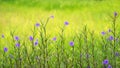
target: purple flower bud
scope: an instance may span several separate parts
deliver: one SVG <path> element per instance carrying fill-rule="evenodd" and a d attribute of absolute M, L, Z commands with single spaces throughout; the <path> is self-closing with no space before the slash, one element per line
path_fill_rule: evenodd
<path fill-rule="evenodd" d="M 31 35 L 29 38 L 30 41 L 33 41 L 33 37 Z"/>
<path fill-rule="evenodd" d="M 38 45 L 38 41 L 35 41 L 34 44 L 36 47 Z"/>
<path fill-rule="evenodd" d="M 7 52 L 8 50 L 8 48 L 6 47 L 4 47 L 4 52 Z"/>
<path fill-rule="evenodd" d="M 50 15 L 50 18 L 54 18 L 53 14 L 51 17 Z"/>
<path fill-rule="evenodd" d="M 107 68 L 111 68 L 113 67 L 109 64 Z"/>
<path fill-rule="evenodd" d="M 4 38 L 4 34 L 2 34 L 2 38 Z"/>
<path fill-rule="evenodd" d="M 109 62 L 106 58 L 103 62 L 103 64 L 107 65 Z"/>
<path fill-rule="evenodd" d="M 108 32 L 111 32 L 111 29 L 109 29 Z"/>
<path fill-rule="evenodd" d="M 109 40 L 113 41 L 111 40 L 114 40 L 113 36 L 111 36 L 110 35 Z"/>
<path fill-rule="evenodd" d="M 17 41 L 20 39 L 18 38 L 20 37 L 16 36 L 13 38 Z"/>
<path fill-rule="evenodd" d="M 119 52 L 117 52 L 116 51 L 115 56 L 119 56 Z"/>
<path fill-rule="evenodd" d="M 20 44 L 18 43 L 16 43 L 16 47 L 20 47 Z"/>
<path fill-rule="evenodd" d="M 72 40 L 69 44 L 70 46 L 74 46 L 74 42 Z"/>
<path fill-rule="evenodd" d="M 55 37 L 51 40 L 56 41 L 58 39 Z"/>
<path fill-rule="evenodd" d="M 63 23 L 67 26 L 68 24 L 69 26 L 69 22 L 66 21 L 66 22 Z"/>
<path fill-rule="evenodd" d="M 100 33 L 103 35 L 107 34 L 103 31 L 103 32 Z"/>
<path fill-rule="evenodd" d="M 116 17 L 117 16 L 117 12 L 114 12 L 114 16 Z"/>
<path fill-rule="evenodd" d="M 36 23 L 35 26 L 38 27 L 41 25 L 38 23 Z"/>

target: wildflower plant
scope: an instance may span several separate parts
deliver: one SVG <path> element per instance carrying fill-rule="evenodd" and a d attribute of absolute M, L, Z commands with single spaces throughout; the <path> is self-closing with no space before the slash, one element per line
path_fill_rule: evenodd
<path fill-rule="evenodd" d="M 48 17 L 46 21 L 39 20 L 41 21 L 36 23 L 35 22 L 33 29 L 30 31 L 33 33 L 26 35 L 28 36 L 20 36 L 20 34 L 17 34 L 15 30 L 11 31 L 10 32 L 10 36 L 9 34 L 7 35 L 1 34 L 0 43 L 0 44 L 4 46 L 0 46 L 1 50 L 0 55 L 0 67 L 3 68 L 118 68 L 120 67 L 119 63 L 120 59 L 119 60 L 120 54 L 119 46 L 120 42 L 120 39 L 119 41 L 120 36 L 119 35 L 120 33 L 117 26 L 118 22 L 117 24 L 118 13 L 116 12 L 114 12 L 114 16 L 112 18 L 111 28 L 107 29 L 109 30 L 104 30 L 100 32 L 99 31 L 98 37 L 95 32 L 96 31 L 90 31 L 86 25 L 84 27 L 82 31 L 78 30 L 81 32 L 75 34 L 74 36 L 69 36 L 66 37 L 65 31 L 68 26 L 71 25 L 68 21 L 63 22 L 63 26 L 61 28 L 60 26 L 60 31 L 58 35 L 52 35 L 48 34 L 47 27 L 48 23 L 51 18 L 54 19 L 54 16 L 52 16 Z"/>
<path fill-rule="evenodd" d="M 64 56 L 61 56 L 60 60 L 61 60 L 64 65 L 64 67 L 67 67 L 67 62 L 66 64 L 67 60 L 66 61 L 67 58 L 66 57 L 65 52 L 66 54 L 65 49 L 65 40 L 64 36 L 65 38 L 64 31 L 67 25 L 68 27 L 69 23 L 70 22 L 65 21 L 63 27 L 60 27 L 60 31 L 61 30 L 59 34 L 60 40 L 60 51 L 62 52 L 59 54 Z M 73 45 L 72 43 L 71 45 Z M 64 58 L 65 58 L 66 58 L 65 60 Z M 61 63 L 60 62 L 60 64 L 61 64 Z M 60 66 L 59 65 L 59 67 L 60 67 Z"/>
<path fill-rule="evenodd" d="M 114 12 L 114 16 L 111 18 L 113 19 L 112 26 L 112 35 L 114 36 L 110 36 L 110 38 L 108 39 L 113 40 L 113 43 L 111 44 L 112 46 L 112 48 L 113 52 L 112 50 L 113 61 L 112 59 L 113 65 L 111 65 L 115 68 L 116 68 L 116 55 L 115 57 L 116 49 L 116 44 L 117 32 L 116 33 L 117 29 L 117 25 L 116 27 L 117 23 L 116 21 L 117 19 L 118 13 L 116 12 Z"/>
<path fill-rule="evenodd" d="M 86 24 L 85 27 L 83 29 L 84 43 L 85 47 L 85 54 L 88 55 L 89 55 L 89 51 L 88 38 L 88 30 Z M 90 62 L 88 57 L 86 57 L 86 65 L 89 66 L 90 66 Z"/>
<path fill-rule="evenodd" d="M 78 52 L 79 56 L 79 57 L 77 61 L 79 66 L 77 67 L 83 68 L 83 64 L 82 57 L 83 55 L 82 48 L 83 50 L 82 45 L 82 34 L 80 33 L 78 33 L 77 36 L 78 45 L 77 50 L 79 50 L 79 54 Z"/>

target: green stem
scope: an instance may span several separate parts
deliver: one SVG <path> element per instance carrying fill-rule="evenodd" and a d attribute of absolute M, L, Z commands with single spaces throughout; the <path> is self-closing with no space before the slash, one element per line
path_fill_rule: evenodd
<path fill-rule="evenodd" d="M 116 48 L 116 16 L 113 21 L 113 32 L 114 38 L 113 47 L 113 51 L 114 53 L 113 52 L 114 62 L 114 68 L 116 68 L 116 58 L 115 54 Z"/>

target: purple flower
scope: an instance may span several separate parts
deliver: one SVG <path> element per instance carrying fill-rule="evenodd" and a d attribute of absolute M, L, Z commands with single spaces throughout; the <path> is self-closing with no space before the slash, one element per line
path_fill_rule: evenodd
<path fill-rule="evenodd" d="M 103 35 L 107 34 L 103 31 L 103 32 L 100 33 Z"/>
<path fill-rule="evenodd" d="M 20 37 L 16 36 L 13 38 L 17 41 L 20 39 L 18 38 Z"/>
<path fill-rule="evenodd" d="M 72 40 L 69 44 L 70 46 L 74 46 L 74 42 Z"/>
<path fill-rule="evenodd" d="M 29 38 L 30 41 L 33 41 L 33 37 L 31 35 Z"/>
<path fill-rule="evenodd" d="M 38 27 L 41 25 L 38 23 L 36 23 L 35 26 Z"/>
<path fill-rule="evenodd" d="M 110 40 L 112 41 L 114 39 L 113 36 L 110 36 L 109 39 Z"/>
<path fill-rule="evenodd" d="M 70 23 L 66 21 L 64 23 L 66 26 Z"/>
<path fill-rule="evenodd" d="M 2 38 L 4 38 L 4 34 L 2 34 Z"/>
<path fill-rule="evenodd" d="M 55 37 L 51 40 L 56 41 L 58 39 Z"/>
<path fill-rule="evenodd" d="M 114 12 L 114 16 L 116 17 L 117 16 L 117 12 Z"/>
<path fill-rule="evenodd" d="M 7 52 L 8 50 L 8 48 L 6 47 L 4 47 L 4 52 Z"/>
<path fill-rule="evenodd" d="M 108 32 L 111 32 L 111 29 L 109 29 Z"/>
<path fill-rule="evenodd" d="M 116 51 L 115 56 L 119 56 L 119 52 L 117 52 Z"/>
<path fill-rule="evenodd" d="M 103 62 L 103 64 L 107 65 L 109 62 L 106 58 Z"/>
<path fill-rule="evenodd" d="M 20 47 L 20 44 L 18 43 L 16 43 L 16 47 Z"/>
<path fill-rule="evenodd" d="M 36 47 L 38 45 L 38 41 L 35 41 L 34 44 Z"/>
<path fill-rule="evenodd" d="M 109 64 L 107 68 L 111 68 L 113 67 Z"/>
<path fill-rule="evenodd" d="M 54 18 L 53 14 L 51 17 L 50 15 L 50 18 Z"/>

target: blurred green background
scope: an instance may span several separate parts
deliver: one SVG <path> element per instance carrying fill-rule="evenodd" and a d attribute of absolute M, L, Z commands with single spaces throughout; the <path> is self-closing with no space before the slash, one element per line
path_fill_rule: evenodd
<path fill-rule="evenodd" d="M 19 33 L 25 34 L 29 33 L 33 26 L 36 22 L 40 22 L 40 20 L 46 21 L 46 19 L 52 15 L 54 16 L 54 19 L 50 19 L 50 20 L 47 27 L 48 28 L 48 32 L 54 34 L 58 32 L 59 30 L 58 31 L 59 26 L 63 25 L 65 21 L 68 21 L 70 23 L 66 30 L 66 33 L 69 33 L 71 36 L 74 31 L 77 32 L 82 29 L 86 23 L 89 29 L 89 30 L 93 30 L 97 32 L 95 33 L 99 33 L 100 31 L 107 30 L 110 28 L 110 24 L 112 21 L 111 17 L 109 16 L 113 16 L 114 11 L 118 12 L 119 15 L 120 7 L 120 1 L 118 0 L 0 0 L 0 34 L 4 33 L 4 34 L 9 32 L 9 31 L 14 29 Z M 117 22 L 119 23 L 119 18 Z"/>

